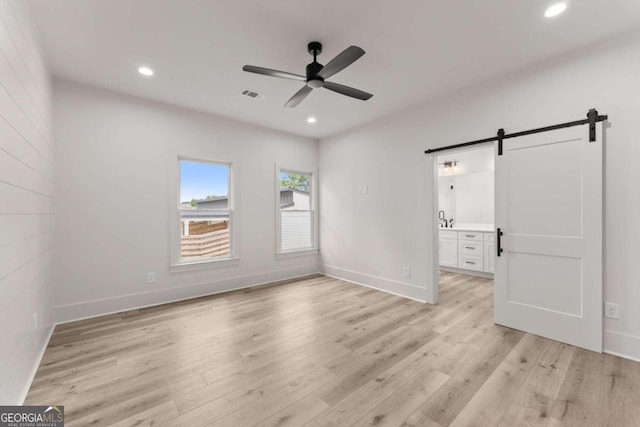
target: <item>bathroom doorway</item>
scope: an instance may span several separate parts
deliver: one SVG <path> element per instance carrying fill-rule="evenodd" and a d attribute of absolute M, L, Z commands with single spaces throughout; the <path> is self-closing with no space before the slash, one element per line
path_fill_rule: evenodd
<path fill-rule="evenodd" d="M 493 144 L 486 146 L 475 147 L 462 151 L 444 152 L 436 158 L 437 171 L 438 235 L 439 271 L 473 276 L 489 279 L 493 278 L 495 254 L 494 211 L 494 159 L 495 155 Z"/>

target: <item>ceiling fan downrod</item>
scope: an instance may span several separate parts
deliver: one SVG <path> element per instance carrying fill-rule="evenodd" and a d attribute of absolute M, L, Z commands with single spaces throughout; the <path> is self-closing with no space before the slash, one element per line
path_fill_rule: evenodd
<path fill-rule="evenodd" d="M 306 84 L 308 87 L 315 88 L 320 88 L 324 86 L 324 79 L 318 76 L 317 75 L 324 66 L 317 62 L 317 57 L 322 51 L 322 44 L 316 41 L 308 43 L 308 51 L 313 57 L 314 61 L 306 66 L 306 75 L 307 79 Z"/>

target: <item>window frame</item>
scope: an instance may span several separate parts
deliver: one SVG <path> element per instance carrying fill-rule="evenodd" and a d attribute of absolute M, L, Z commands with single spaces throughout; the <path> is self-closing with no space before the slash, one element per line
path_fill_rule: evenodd
<path fill-rule="evenodd" d="M 227 160 L 178 155 L 172 163 L 175 170 L 175 183 L 170 200 L 174 200 L 170 210 L 170 249 L 171 253 L 170 268 L 171 273 L 235 265 L 239 263 L 239 251 L 237 243 L 238 226 L 237 224 L 238 212 L 235 194 L 236 168 L 234 163 Z M 189 162 L 228 167 L 228 210 L 229 214 L 230 252 L 228 257 L 210 258 L 194 260 L 181 260 L 181 245 L 182 227 L 180 210 L 181 198 L 181 162 Z M 218 209 L 210 209 L 215 212 Z"/>
<path fill-rule="evenodd" d="M 277 163 L 275 166 L 275 230 L 275 252 L 276 258 L 286 258 L 307 255 L 314 255 L 319 253 L 318 244 L 318 221 L 317 198 L 317 171 L 302 170 L 293 168 L 280 167 Z M 282 216 L 280 188 L 280 176 L 282 172 L 294 174 L 307 175 L 310 177 L 309 195 L 309 211 L 311 214 L 311 247 L 282 251 Z"/>

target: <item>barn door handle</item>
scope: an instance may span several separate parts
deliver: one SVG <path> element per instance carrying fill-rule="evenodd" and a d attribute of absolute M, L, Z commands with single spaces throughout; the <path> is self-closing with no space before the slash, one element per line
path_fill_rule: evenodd
<path fill-rule="evenodd" d="M 500 228 L 497 228 L 496 234 L 497 240 L 497 256 L 500 257 L 503 250 L 501 247 L 501 237 L 503 234 Z"/>

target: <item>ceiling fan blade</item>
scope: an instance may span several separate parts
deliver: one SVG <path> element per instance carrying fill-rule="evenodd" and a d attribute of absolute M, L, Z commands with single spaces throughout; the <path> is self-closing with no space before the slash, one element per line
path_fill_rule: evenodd
<path fill-rule="evenodd" d="M 287 102 L 284 106 L 290 108 L 292 108 L 296 106 L 313 90 L 311 87 L 305 86 L 304 87 L 294 94 Z"/>
<path fill-rule="evenodd" d="M 334 58 L 328 63 L 318 72 L 318 76 L 324 79 L 326 79 L 337 73 L 353 63 L 366 53 L 365 51 L 359 47 L 355 46 L 350 46 Z"/>
<path fill-rule="evenodd" d="M 325 81 L 323 87 L 332 91 L 351 97 L 362 100 L 366 100 L 370 99 L 373 95 L 369 93 L 350 87 L 335 83 Z"/>
<path fill-rule="evenodd" d="M 304 76 L 282 71 L 248 65 L 243 66 L 243 70 L 249 72 L 275 77 L 288 79 L 301 81 L 306 82 L 306 77 Z"/>

